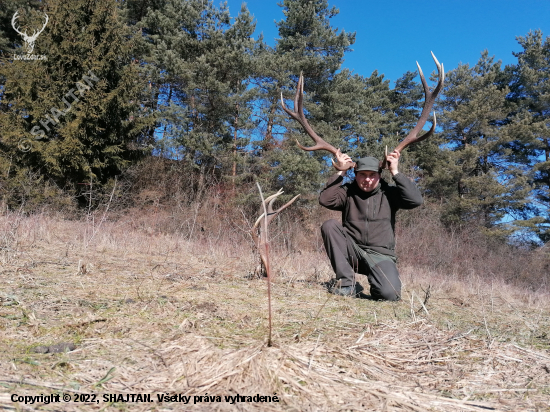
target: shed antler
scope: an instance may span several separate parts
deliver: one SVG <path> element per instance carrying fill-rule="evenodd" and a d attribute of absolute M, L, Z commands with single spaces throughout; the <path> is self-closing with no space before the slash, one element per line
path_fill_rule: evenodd
<path fill-rule="evenodd" d="M 267 227 L 278 214 L 292 204 L 300 195 L 296 196 L 288 202 L 275 211 L 273 211 L 273 204 L 277 197 L 284 193 L 281 188 L 278 192 L 266 198 L 263 202 L 261 209 L 260 208 L 261 215 L 256 221 L 251 231 L 251 234 L 260 254 L 260 257 L 264 268 L 268 269 L 268 261 L 267 257 L 268 251 L 268 246 Z M 260 236 L 258 236 L 257 231 L 258 227 L 260 227 Z M 267 211 L 267 219 L 265 216 L 264 209 Z"/>
<path fill-rule="evenodd" d="M 425 124 L 436 99 L 442 88 L 444 83 L 444 68 L 442 63 L 440 64 L 432 51 L 431 53 L 438 70 L 438 82 L 433 91 L 430 91 L 420 66 L 417 61 L 417 65 L 419 73 L 424 90 L 425 96 L 425 101 L 420 118 L 416 125 L 402 141 L 398 145 L 394 150 L 400 152 L 411 144 L 427 139 L 433 134 L 436 126 L 436 117 L 435 112 L 432 126 L 428 132 L 420 136 L 418 134 Z M 386 168 L 386 157 L 383 162 L 383 168 Z"/>
<path fill-rule="evenodd" d="M 310 147 L 306 147 L 302 145 L 297 141 L 297 145 L 302 149 L 308 151 L 325 150 L 335 155 L 338 153 L 339 149 L 336 148 L 322 139 L 313 129 L 309 124 L 303 112 L 303 91 L 304 85 L 303 72 L 300 75 L 294 100 L 294 111 L 292 111 L 285 106 L 282 91 L 281 94 L 281 104 L 284 111 L 290 116 L 301 124 L 304 129 L 316 144 Z M 353 162 L 340 166 L 333 161 L 333 165 L 339 170 L 345 171 L 355 166 Z"/>
<path fill-rule="evenodd" d="M 417 65 L 421 79 L 425 94 L 425 102 L 419 120 L 416 125 L 405 138 L 394 150 L 400 152 L 411 144 L 427 139 L 433 134 L 436 126 L 436 117 L 434 112 L 434 120 L 431 129 L 426 133 L 420 136 L 418 134 L 425 124 L 428 118 L 435 101 L 443 86 L 444 80 L 444 71 L 443 64 L 440 64 L 432 51 L 431 53 L 438 70 L 438 82 L 433 91 L 430 91 L 420 66 L 417 61 Z M 314 141 L 316 145 L 309 147 L 304 147 L 297 141 L 298 146 L 305 151 L 326 150 L 335 155 L 340 151 L 325 141 L 319 136 L 315 132 L 308 122 L 303 111 L 303 95 L 304 83 L 303 74 L 300 74 L 294 101 L 294 111 L 292 111 L 285 106 L 282 92 L 281 95 L 281 104 L 284 111 L 290 116 L 301 124 L 304 129 Z M 339 170 L 347 170 L 350 168 L 355 167 L 355 163 L 349 162 L 342 166 L 333 162 L 334 166 Z M 383 168 L 387 167 L 386 155 L 382 163 Z"/>

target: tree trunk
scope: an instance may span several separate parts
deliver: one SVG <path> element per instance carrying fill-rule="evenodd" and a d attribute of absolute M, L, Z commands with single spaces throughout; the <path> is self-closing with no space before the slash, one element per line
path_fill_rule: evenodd
<path fill-rule="evenodd" d="M 234 138 L 233 153 L 232 180 L 232 185 L 234 189 L 236 175 L 237 173 L 237 143 L 238 127 L 239 109 L 239 105 L 237 102 L 236 106 L 236 110 L 234 120 Z"/>
<path fill-rule="evenodd" d="M 264 147 L 266 150 L 270 150 L 275 145 L 273 142 L 273 138 L 272 131 L 274 123 L 274 116 L 276 108 L 276 104 L 272 104 L 269 113 L 266 132 L 265 139 L 265 143 Z"/>

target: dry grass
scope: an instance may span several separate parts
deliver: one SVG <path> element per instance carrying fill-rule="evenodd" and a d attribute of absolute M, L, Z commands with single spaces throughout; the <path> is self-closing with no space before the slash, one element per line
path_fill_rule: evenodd
<path fill-rule="evenodd" d="M 419 270 L 412 266 L 401 266 L 404 285 L 403 301 L 394 303 L 328 296 L 322 283 L 331 279 L 330 269 L 322 252 L 276 253 L 271 264 L 278 277 L 273 286 L 274 347 L 267 348 L 267 305 L 265 280 L 247 278 L 257 263 L 250 241 L 229 242 L 223 235 L 190 243 L 187 238 L 139 231 L 131 221 L 91 223 L 65 221 L 40 215 L 25 218 L 14 214 L 0 216 L 1 304 L 0 405 L 7 410 L 121 410 L 144 411 L 194 410 L 341 411 L 369 410 L 394 411 L 550 411 L 550 296 L 523 290 L 471 273 L 458 280 L 443 272 Z M 179 403 L 75 403 L 26 406 L 10 402 L 10 394 L 33 395 L 56 393 L 150 393 L 156 401 L 156 394 L 219 395 L 223 402 L 186 405 Z M 224 401 L 224 395 L 274 395 L 281 399 L 278 403 L 241 403 L 233 405 Z M 78 349 L 68 353 L 48 354 L 33 353 L 34 346 L 73 342 Z"/>

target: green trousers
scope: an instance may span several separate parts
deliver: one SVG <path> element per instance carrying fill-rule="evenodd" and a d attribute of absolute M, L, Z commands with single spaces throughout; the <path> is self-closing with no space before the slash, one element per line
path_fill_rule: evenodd
<path fill-rule="evenodd" d="M 334 220 L 328 220 L 322 225 L 321 230 L 325 247 L 337 280 L 344 286 L 352 286 L 355 282 L 355 273 L 366 275 L 369 281 L 371 298 L 394 301 L 400 299 L 401 291 L 401 283 L 395 257 L 378 253 L 372 250 L 366 250 L 361 248 L 352 240 L 338 221 Z"/>

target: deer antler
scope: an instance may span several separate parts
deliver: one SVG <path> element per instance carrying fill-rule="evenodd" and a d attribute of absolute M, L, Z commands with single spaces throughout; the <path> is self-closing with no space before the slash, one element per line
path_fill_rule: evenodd
<path fill-rule="evenodd" d="M 425 124 L 435 101 L 443 86 L 444 80 L 444 71 L 443 64 L 440 64 L 432 51 L 431 53 L 438 70 L 438 82 L 434 90 L 430 91 L 420 66 L 417 61 L 417 65 L 423 86 L 425 95 L 425 103 L 418 122 L 403 141 L 402 140 L 394 150 L 400 152 L 411 144 L 427 139 L 433 134 L 436 126 L 436 117 L 434 112 L 434 120 L 431 129 L 426 133 L 420 136 L 418 134 Z M 314 141 L 316 145 L 309 147 L 304 147 L 297 141 L 298 146 L 305 151 L 326 150 L 335 155 L 339 151 L 335 147 L 325 141 L 319 136 L 315 132 L 308 122 L 303 111 L 303 93 L 304 83 L 303 74 L 301 73 L 298 83 L 294 101 L 294 111 L 292 111 L 285 106 L 282 92 L 281 95 L 281 104 L 284 111 L 290 116 L 301 124 L 304 129 Z M 334 166 L 339 170 L 347 170 L 350 168 L 355 167 L 355 163 L 349 162 L 342 166 L 340 166 L 333 161 Z M 387 167 L 386 155 L 382 163 L 383 168 Z"/>
<path fill-rule="evenodd" d="M 261 214 L 255 223 L 251 231 L 251 234 L 256 245 L 259 251 L 261 260 L 264 268 L 268 268 L 267 255 L 267 247 L 268 243 L 267 232 L 267 227 L 276 216 L 282 211 L 292 204 L 300 195 L 296 196 L 288 202 L 275 211 L 273 211 L 273 204 L 277 197 L 284 193 L 281 188 L 278 192 L 266 198 L 263 202 L 262 207 L 260 210 Z M 260 228 L 260 237 L 257 233 L 258 225 Z M 267 211 L 267 220 L 265 216 L 264 209 Z"/>
<path fill-rule="evenodd" d="M 425 124 L 436 99 L 442 88 L 444 83 L 444 68 L 442 63 L 440 64 L 432 51 L 431 53 L 438 70 L 438 82 L 433 91 L 430 91 L 420 66 L 417 61 L 417 65 L 425 95 L 425 101 L 420 118 L 417 124 L 409 133 L 398 145 L 394 150 L 400 152 L 411 144 L 427 139 L 433 134 L 436 126 L 436 117 L 435 112 L 432 126 L 428 132 L 420 136 L 418 134 Z M 386 168 L 386 157 L 383 162 L 383 168 Z"/>
<path fill-rule="evenodd" d="M 304 85 L 303 72 L 300 75 L 294 100 L 294 111 L 292 111 L 285 106 L 282 91 L 281 94 L 281 104 L 283 109 L 287 114 L 300 123 L 303 128 L 314 141 L 316 145 L 309 147 L 302 146 L 297 140 L 297 145 L 302 149 L 308 151 L 325 150 L 335 155 L 336 155 L 339 149 L 336 148 L 322 139 L 313 129 L 309 124 L 303 112 L 303 93 Z M 355 166 L 355 163 L 347 163 L 343 166 L 340 166 L 333 161 L 333 165 L 339 170 L 345 171 Z"/>

